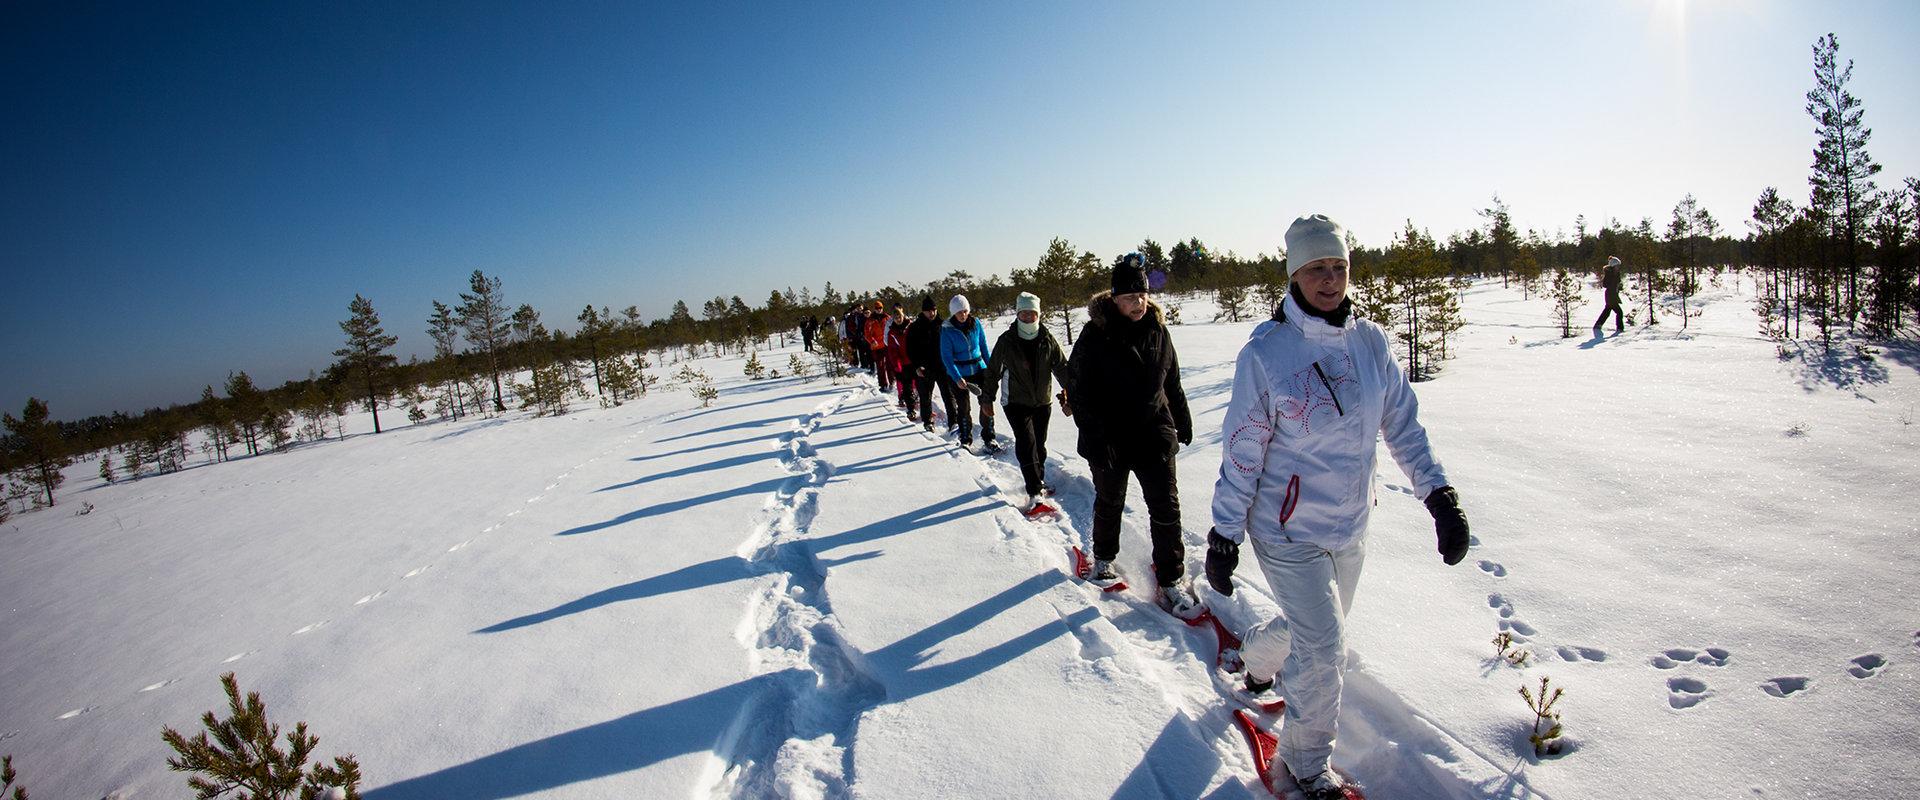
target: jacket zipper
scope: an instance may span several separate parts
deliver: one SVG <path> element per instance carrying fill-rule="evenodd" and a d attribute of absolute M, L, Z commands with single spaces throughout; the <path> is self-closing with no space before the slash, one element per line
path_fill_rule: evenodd
<path fill-rule="evenodd" d="M 1336 404 L 1336 409 L 1340 416 L 1344 416 L 1344 409 L 1326 374 L 1323 370 L 1318 362 L 1314 362 L 1312 366 L 1317 375 L 1328 390 L 1330 396 Z"/>

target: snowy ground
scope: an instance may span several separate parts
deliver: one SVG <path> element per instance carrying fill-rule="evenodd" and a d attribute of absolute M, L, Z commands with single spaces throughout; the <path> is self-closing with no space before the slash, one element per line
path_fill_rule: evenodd
<path fill-rule="evenodd" d="M 1213 636 L 1157 612 L 1139 591 L 1106 596 L 1067 577 L 1066 548 L 1086 539 L 1092 495 L 1070 421 L 1055 416 L 1049 468 L 1065 513 L 1058 523 L 1029 523 L 1009 505 L 1020 482 L 1011 454 L 982 459 L 919 431 L 864 379 L 743 379 L 737 357 L 698 361 L 723 390 L 712 409 L 673 389 L 615 409 L 429 423 L 108 486 L 76 464 L 58 508 L 16 517 L 0 534 L 0 744 L 38 800 L 182 796 L 184 777 L 167 771 L 161 725 L 192 731 L 201 712 L 221 706 L 217 676 L 232 669 L 285 726 L 306 719 L 327 756 L 351 750 L 364 765 L 368 798 L 641 797 L 1261 797 L 1249 759 L 1210 675 Z M 1384 457 L 1367 567 L 1356 606 L 1338 762 L 1370 786 L 1372 798 L 1578 798 L 1683 792 L 1702 797 L 1898 797 L 1920 778 L 1920 602 L 1912 594 L 1919 478 L 1920 350 L 1890 348 L 1871 361 L 1810 351 L 1783 359 L 1756 331 L 1747 291 L 1729 276 L 1684 334 L 1675 321 L 1602 338 L 1559 339 L 1544 302 L 1485 282 L 1466 292 L 1467 329 L 1441 378 L 1418 386 L 1423 419 L 1465 503 L 1478 543 L 1462 565 L 1442 566 L 1425 512 Z M 1233 357 L 1254 323 L 1208 323 L 1210 303 L 1188 299 L 1175 335 L 1199 435 L 1180 458 L 1190 563 L 1198 573 Z M 1531 755 L 1519 686 L 1544 674 L 1563 687 L 1569 751 L 1542 762 Z M 1274 612 L 1264 583 L 1248 562 L 1232 600 L 1204 593 L 1234 628 Z M 1121 565 L 1144 587 L 1148 547 L 1137 493 L 1130 504 Z M 1496 660 L 1490 639 L 1504 628 L 1534 654 L 1524 669 Z M 790 346 L 761 358 L 784 372 Z"/>

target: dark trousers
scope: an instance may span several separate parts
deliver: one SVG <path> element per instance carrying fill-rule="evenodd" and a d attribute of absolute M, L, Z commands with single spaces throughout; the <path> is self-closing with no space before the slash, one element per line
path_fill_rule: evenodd
<path fill-rule="evenodd" d="M 1592 327 L 1598 331 L 1603 325 L 1609 313 L 1614 316 L 1616 333 L 1622 332 L 1624 327 L 1622 306 L 1618 295 L 1610 292 L 1606 296 L 1606 304 Z"/>
<path fill-rule="evenodd" d="M 1003 408 L 1015 441 L 1015 451 L 1022 470 L 1027 494 L 1036 495 L 1040 493 L 1044 482 L 1044 465 L 1047 453 L 1046 440 L 1051 414 L 1051 406 L 1032 406 L 1012 404 L 1005 404 Z"/>
<path fill-rule="evenodd" d="M 944 410 L 950 423 L 955 417 L 954 403 L 952 398 L 953 384 L 942 375 L 917 375 L 914 380 L 919 400 L 921 422 L 930 429 L 934 423 L 933 414 L 932 398 L 934 387 L 938 387 Z"/>
<path fill-rule="evenodd" d="M 1118 555 L 1121 516 L 1130 474 L 1138 479 L 1149 512 L 1152 559 L 1159 585 L 1172 585 L 1184 575 L 1184 549 L 1174 459 L 1170 456 L 1119 457 L 1113 463 L 1104 465 L 1089 461 L 1096 495 L 1093 510 L 1092 533 L 1095 559 L 1113 561 Z"/>
<path fill-rule="evenodd" d="M 874 366 L 873 354 L 870 348 L 865 345 L 864 340 L 855 345 L 859 367 L 871 371 Z"/>
<path fill-rule="evenodd" d="M 893 374 L 895 384 L 897 388 L 898 399 L 901 407 L 912 410 L 914 403 L 914 390 L 910 369 L 903 369 Z"/>
<path fill-rule="evenodd" d="M 949 380 L 949 385 L 955 386 L 952 393 L 954 400 L 953 406 L 955 413 L 950 419 L 958 420 L 961 443 L 970 445 L 973 440 L 973 414 L 973 393 L 959 388 Z M 981 438 L 984 443 L 992 444 L 995 440 L 993 417 L 986 413 L 992 400 L 983 396 L 980 400 L 981 411 L 980 420 Z M 978 383 L 969 383 L 977 387 Z"/>
<path fill-rule="evenodd" d="M 802 334 L 803 335 L 804 349 L 807 352 L 813 352 L 813 333 L 810 331 L 803 331 Z"/>

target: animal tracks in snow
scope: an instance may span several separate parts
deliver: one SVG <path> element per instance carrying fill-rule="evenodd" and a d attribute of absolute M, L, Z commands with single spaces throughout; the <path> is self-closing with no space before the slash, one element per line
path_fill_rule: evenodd
<path fill-rule="evenodd" d="M 1705 681 L 1697 678 L 1683 676 L 1671 678 L 1667 681 L 1669 692 L 1668 704 L 1675 709 L 1688 709 L 1700 704 L 1714 694 Z"/>
<path fill-rule="evenodd" d="M 1484 572 L 1496 578 L 1505 578 L 1508 574 L 1506 568 L 1502 565 L 1489 560 L 1480 560 L 1477 567 Z"/>
<path fill-rule="evenodd" d="M 1885 657 L 1877 653 L 1867 653 L 1851 659 L 1851 666 L 1846 671 L 1855 678 L 1864 680 L 1875 676 L 1888 662 Z"/>
<path fill-rule="evenodd" d="M 1564 645 L 1556 648 L 1556 652 L 1563 661 L 1572 662 L 1590 661 L 1597 662 L 1605 662 L 1609 656 L 1603 649 L 1572 645 Z"/>
<path fill-rule="evenodd" d="M 1803 690 L 1810 688 L 1812 682 L 1810 678 L 1799 676 L 1785 676 L 1771 679 L 1760 684 L 1760 688 L 1769 695 L 1778 698 L 1784 698 Z"/>
<path fill-rule="evenodd" d="M 1713 667 L 1724 667 L 1731 658 L 1730 652 L 1722 648 L 1712 647 L 1703 650 L 1696 650 L 1688 648 L 1671 648 L 1650 658 L 1649 663 L 1656 668 L 1664 670 L 1672 669 L 1687 663 L 1695 663 Z"/>

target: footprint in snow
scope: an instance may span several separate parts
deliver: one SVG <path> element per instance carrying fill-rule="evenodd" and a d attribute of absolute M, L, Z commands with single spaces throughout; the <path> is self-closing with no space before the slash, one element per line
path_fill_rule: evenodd
<path fill-rule="evenodd" d="M 423 573 L 429 569 L 430 565 L 428 566 L 424 566 L 415 569 L 403 575 L 403 579 L 415 577 Z"/>
<path fill-rule="evenodd" d="M 385 590 L 381 590 L 365 596 L 355 601 L 354 605 L 359 606 L 375 601 L 385 594 Z"/>
<path fill-rule="evenodd" d="M 473 540 L 467 540 L 454 544 L 448 548 L 448 552 L 455 552 L 465 548 L 471 544 Z"/>
<path fill-rule="evenodd" d="M 139 693 L 143 693 L 155 691 L 176 683 L 179 679 L 168 679 L 156 682 L 139 689 Z"/>
<path fill-rule="evenodd" d="M 229 656 L 220 663 L 225 664 L 230 664 L 243 659 L 253 654 L 258 651 L 247 651 Z"/>
<path fill-rule="evenodd" d="M 1668 680 L 1670 706 L 1675 709 L 1685 709 L 1693 707 L 1703 702 L 1713 694 L 1705 682 L 1696 678 L 1688 677 L 1676 677 Z"/>
<path fill-rule="evenodd" d="M 1504 566 L 1495 562 L 1487 560 L 1479 560 L 1478 565 L 1479 569 L 1497 578 L 1505 578 L 1508 572 Z"/>
<path fill-rule="evenodd" d="M 72 719 L 88 713 L 97 709 L 97 706 L 88 706 L 82 708 L 71 710 L 59 715 L 55 719 L 55 721 Z"/>
<path fill-rule="evenodd" d="M 1469 534 L 1469 543 L 1470 547 L 1477 547 L 1481 545 L 1481 542 L 1477 536 Z"/>
<path fill-rule="evenodd" d="M 1811 679 L 1803 676 L 1785 676 L 1771 679 L 1760 684 L 1760 688 L 1769 695 L 1778 698 L 1783 698 L 1811 687 Z"/>
<path fill-rule="evenodd" d="M 1686 648 L 1672 648 L 1650 658 L 1649 663 L 1657 669 L 1672 669 L 1686 663 L 1696 663 L 1713 667 L 1725 666 L 1730 659 L 1730 652 L 1722 648 L 1712 647 L 1703 651 Z"/>
<path fill-rule="evenodd" d="M 1521 620 L 1508 618 L 1510 619 L 1502 619 L 1499 624 L 1500 628 L 1511 632 L 1520 636 L 1529 637 L 1537 635 L 1537 629 Z"/>
<path fill-rule="evenodd" d="M 1877 653 L 1869 653 L 1851 659 L 1851 665 L 1847 672 L 1857 679 L 1865 679 L 1875 676 L 1881 668 L 1885 666 L 1888 662 L 1883 656 Z"/>
<path fill-rule="evenodd" d="M 1607 660 L 1608 655 L 1605 651 L 1597 648 L 1567 645 L 1555 649 L 1563 661 L 1574 662 L 1586 661 L 1603 662 Z"/>
<path fill-rule="evenodd" d="M 305 626 L 293 632 L 295 636 L 306 634 L 324 627 L 329 624 L 330 620 L 321 620 L 321 621 Z"/>
<path fill-rule="evenodd" d="M 1488 595 L 1488 605 L 1496 610 L 1502 618 L 1511 618 L 1515 612 L 1513 606 L 1499 593 L 1492 593 Z"/>
<path fill-rule="evenodd" d="M 1387 483 L 1382 485 L 1388 490 L 1409 496 L 1414 496 L 1415 493 L 1412 489 L 1394 484 Z"/>

